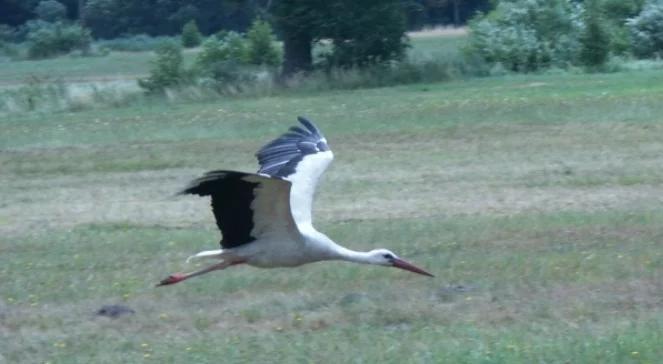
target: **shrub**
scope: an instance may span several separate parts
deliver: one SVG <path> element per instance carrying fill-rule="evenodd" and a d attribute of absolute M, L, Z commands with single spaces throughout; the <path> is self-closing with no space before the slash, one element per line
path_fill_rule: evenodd
<path fill-rule="evenodd" d="M 275 44 L 275 37 L 271 26 L 265 21 L 257 19 L 252 24 L 247 33 L 247 54 L 248 62 L 252 64 L 261 65 L 276 66 L 281 63 L 281 54 L 280 50 Z"/>
<path fill-rule="evenodd" d="M 195 66 L 196 68 L 203 72 L 212 64 L 219 61 L 228 60 L 228 51 L 225 47 L 223 41 L 215 37 L 210 37 L 203 42 L 201 48 L 200 52 L 196 55 Z"/>
<path fill-rule="evenodd" d="M 195 47 L 201 44 L 202 39 L 202 35 L 199 30 L 195 20 L 191 20 L 185 24 L 182 29 L 181 37 L 182 45 L 187 48 Z"/>
<path fill-rule="evenodd" d="M 649 57 L 663 57 L 663 0 L 649 0 L 646 4 L 638 16 L 628 19 L 627 24 L 630 32 L 634 55 L 644 58 Z"/>
<path fill-rule="evenodd" d="M 45 21 L 50 22 L 54 22 L 64 20 L 66 17 L 66 7 L 58 1 L 52 0 L 44 0 L 39 2 L 34 11 L 38 18 Z"/>
<path fill-rule="evenodd" d="M 576 62 L 580 48 L 579 37 L 583 28 L 582 6 L 570 0 L 515 0 L 499 2 L 495 10 L 485 15 L 481 15 L 470 23 L 470 36 L 467 51 L 482 58 L 490 64 L 499 64 L 511 71 L 528 72 L 551 66 L 563 67 Z"/>
<path fill-rule="evenodd" d="M 230 86 L 235 87 L 243 83 L 251 83 L 254 81 L 256 72 L 248 66 L 248 49 L 247 42 L 241 34 L 234 32 L 223 33 L 216 37 L 210 37 L 202 45 L 201 50 L 197 55 L 194 67 L 196 74 L 201 77 L 204 85 L 218 92 L 223 92 Z"/>
<path fill-rule="evenodd" d="M 223 43 L 223 47 L 227 50 L 227 55 L 228 59 L 234 60 L 238 63 L 244 64 L 248 63 L 248 48 L 247 43 L 243 35 L 239 33 L 231 31 L 225 34 L 221 39 Z"/>
<path fill-rule="evenodd" d="M 89 30 L 77 24 L 66 24 L 62 22 L 51 23 L 40 21 L 31 21 L 28 26 L 29 30 L 27 35 L 28 47 L 28 57 L 32 59 L 37 59 L 46 58 L 68 53 L 75 50 L 88 53 L 92 39 Z"/>
<path fill-rule="evenodd" d="M 139 86 L 149 93 L 157 93 L 165 91 L 166 88 L 180 86 L 188 81 L 188 76 L 182 65 L 183 60 L 181 48 L 176 42 L 168 41 L 161 44 L 156 52 L 157 58 L 152 63 L 152 67 L 148 78 L 139 80 Z"/>
<path fill-rule="evenodd" d="M 605 64 L 608 59 L 610 48 L 610 37 L 604 25 L 604 19 L 598 6 L 597 0 L 588 0 L 586 4 L 585 19 L 585 26 L 580 37 L 581 48 L 579 56 L 580 62 L 584 65 L 592 68 L 599 67 Z"/>
<path fill-rule="evenodd" d="M 203 43 L 201 49 L 196 58 L 194 65 L 194 70 L 198 76 L 215 79 L 219 68 L 222 63 L 227 63 L 230 59 L 229 54 L 229 50 L 225 42 L 215 37 L 211 37 L 204 42 Z M 238 63 L 236 59 L 233 63 Z"/>
<path fill-rule="evenodd" d="M 248 63 L 248 54 L 246 42 L 241 34 L 234 32 L 228 32 L 216 37 L 210 37 L 204 42 L 196 58 L 195 67 L 200 73 L 204 74 L 208 71 L 214 68 L 215 63 L 231 61 L 237 64 L 244 64 Z"/>

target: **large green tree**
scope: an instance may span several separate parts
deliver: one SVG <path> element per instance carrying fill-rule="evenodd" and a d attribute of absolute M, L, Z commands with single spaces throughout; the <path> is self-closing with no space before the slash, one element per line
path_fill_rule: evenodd
<path fill-rule="evenodd" d="M 332 49 L 327 56 L 328 65 L 336 67 L 363 66 L 401 58 L 404 53 L 407 43 L 405 36 L 406 25 L 404 8 L 401 1 L 385 0 L 380 1 L 366 0 L 334 1 L 331 9 L 333 21 L 322 22 L 321 27 L 323 37 L 331 39 L 332 43 Z"/>
<path fill-rule="evenodd" d="M 406 46 L 405 32 L 406 28 L 405 17 L 405 9 L 401 0 L 336 0 L 332 1 L 312 0 L 275 0 L 270 9 L 270 13 L 284 43 L 284 59 L 281 76 L 287 77 L 295 73 L 311 69 L 313 64 L 312 49 L 315 42 L 323 39 L 331 41 L 331 48 L 326 58 L 329 65 L 342 67 L 351 66 L 363 66 L 374 63 L 400 58 Z"/>

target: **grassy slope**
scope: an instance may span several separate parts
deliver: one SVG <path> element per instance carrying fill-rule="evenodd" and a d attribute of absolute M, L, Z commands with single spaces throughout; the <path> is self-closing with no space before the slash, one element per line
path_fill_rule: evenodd
<path fill-rule="evenodd" d="M 524 76 L 393 88 L 182 104 L 149 104 L 127 108 L 51 114 L 21 114 L 1 121 L 0 242 L 0 362 L 141 362 L 429 362 L 506 363 L 556 362 L 655 363 L 663 354 L 663 275 L 662 237 L 663 147 L 663 75 L 658 71 L 601 75 Z M 434 280 L 380 268 L 337 263 L 311 265 L 294 270 L 231 269 L 163 290 L 150 286 L 171 271 L 192 269 L 182 261 L 191 253 L 212 248 L 218 238 L 204 200 L 168 198 L 169 194 L 201 171 L 212 168 L 255 169 L 251 155 L 257 147 L 292 123 L 296 114 L 309 115 L 323 127 L 338 157 L 323 182 L 316 210 L 318 226 L 336 240 L 357 249 L 385 246 L 438 274 Z M 93 316 L 96 309 L 107 303 L 125 303 L 137 311 L 135 316 L 113 320 Z"/>

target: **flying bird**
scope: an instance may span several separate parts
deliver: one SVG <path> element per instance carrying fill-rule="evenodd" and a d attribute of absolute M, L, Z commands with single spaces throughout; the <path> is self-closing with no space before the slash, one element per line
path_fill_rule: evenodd
<path fill-rule="evenodd" d="M 339 245 L 313 227 L 311 213 L 314 194 L 319 179 L 333 159 L 333 154 L 322 132 L 309 120 L 299 116 L 300 126 L 293 126 L 284 134 L 262 147 L 256 154 L 260 167 L 257 173 L 250 173 L 222 170 L 211 171 L 194 180 L 179 193 L 211 197 L 212 210 L 218 227 L 222 232 L 221 249 L 200 252 L 190 257 L 187 261 L 194 258 L 213 258 L 220 261 L 201 270 L 188 273 L 175 273 L 162 280 L 157 286 L 174 284 L 199 275 L 241 264 L 264 268 L 283 267 L 294 267 L 318 261 L 337 260 L 399 268 L 412 272 L 433 277 L 433 275 L 402 259 L 387 249 L 377 249 L 366 252 L 352 250 Z"/>

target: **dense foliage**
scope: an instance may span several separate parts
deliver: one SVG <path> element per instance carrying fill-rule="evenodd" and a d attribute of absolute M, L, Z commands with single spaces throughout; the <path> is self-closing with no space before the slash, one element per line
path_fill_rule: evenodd
<path fill-rule="evenodd" d="M 182 45 L 187 48 L 195 47 L 201 44 L 202 40 L 202 35 L 199 30 L 195 20 L 191 20 L 183 26 L 182 31 L 181 37 Z"/>
<path fill-rule="evenodd" d="M 247 39 L 241 34 L 234 32 L 229 32 L 218 37 L 211 37 L 204 42 L 201 51 L 197 55 L 192 72 L 203 87 L 217 91 L 222 92 L 227 88 L 243 84 L 250 84 L 255 78 L 255 72 L 247 66 L 249 62 Z"/>
<path fill-rule="evenodd" d="M 227 30 L 246 31 L 256 15 L 268 13 L 277 0 L 254 0 L 250 1 L 230 0 L 58 0 L 65 8 L 67 18 L 71 20 L 83 19 L 84 24 L 91 28 L 95 37 L 112 38 L 122 35 L 142 34 L 161 35 L 176 35 L 187 21 L 194 19 L 203 33 L 209 35 L 221 29 Z M 454 24 L 458 25 L 465 24 L 478 11 L 487 11 L 493 0 L 403 0 L 409 30 L 430 26 Z M 41 0 L 0 0 L 0 24 L 7 24 L 11 26 L 19 26 L 37 17 L 35 10 Z"/>
<path fill-rule="evenodd" d="M 180 33 L 184 24 L 193 19 L 204 34 L 210 34 L 221 29 L 245 30 L 255 16 L 256 9 L 252 2 L 247 1 L 219 0 L 190 0 L 180 1 L 170 0 L 148 1 L 124 0 L 87 0 L 82 12 L 85 25 L 91 28 L 95 36 L 102 38 L 112 38 L 121 35 L 143 33 L 151 35 L 171 35 Z"/>
<path fill-rule="evenodd" d="M 602 21 L 603 26 L 609 34 L 609 46 L 612 53 L 620 55 L 625 55 L 631 52 L 632 45 L 627 24 L 627 19 L 638 15 L 642 9 L 645 0 L 602 0 L 597 2 L 597 5 L 601 11 Z"/>
<path fill-rule="evenodd" d="M 386 0 L 378 2 L 367 0 L 340 0 L 332 2 L 313 2 L 305 0 L 278 0 L 271 8 L 272 18 L 284 42 L 284 53 L 283 76 L 289 76 L 300 71 L 310 70 L 313 65 L 312 49 L 315 42 L 321 39 L 331 39 L 331 48 L 324 57 L 328 65 L 344 67 L 361 67 L 401 58 L 406 47 L 404 10 L 403 3 L 399 0 Z"/>
<path fill-rule="evenodd" d="M 470 52 L 478 55 L 490 64 L 500 64 L 505 68 L 512 71 L 528 72 L 551 66 L 565 66 L 576 61 L 580 47 L 579 39 L 583 29 L 582 6 L 570 0 L 514 0 L 500 2 L 494 11 L 478 18 L 471 23 Z"/>
<path fill-rule="evenodd" d="M 633 45 L 633 50 L 636 55 L 642 57 L 663 57 L 663 1 L 659 0 L 650 0 L 645 5 L 641 13 L 637 16 L 628 20 L 628 25 Z"/>
<path fill-rule="evenodd" d="M 645 0 L 587 0 L 583 1 L 569 0 L 501 0 L 493 11 L 479 16 L 470 23 L 471 31 L 469 53 L 479 57 L 491 65 L 498 65 L 512 71 L 521 72 L 529 72 L 551 67 L 567 67 L 571 65 L 585 66 L 595 68 L 606 63 L 611 55 L 627 55 L 632 52 L 645 56 L 651 56 L 654 52 L 645 50 L 653 47 L 657 26 L 663 27 L 663 22 L 656 18 L 655 11 L 651 12 L 641 11 Z M 649 2 L 661 4 L 660 0 Z"/>
<path fill-rule="evenodd" d="M 580 49 L 579 58 L 580 63 L 587 67 L 594 68 L 604 65 L 608 60 L 610 49 L 610 38 L 607 30 L 605 24 L 604 16 L 597 0 L 587 0 L 584 21 L 584 28 L 580 36 L 580 41 L 581 45 Z"/>
<path fill-rule="evenodd" d="M 387 61 L 400 59 L 403 55 L 407 44 L 405 37 L 405 20 L 402 5 L 399 1 L 383 1 L 376 4 L 371 0 L 365 1 L 339 1 L 337 5 L 332 7 L 330 16 L 336 18 L 336 22 L 328 22 L 320 27 L 320 35 L 324 38 L 331 39 L 332 43 L 331 51 L 326 54 L 326 62 L 328 67 L 360 67 L 377 64 Z"/>
<path fill-rule="evenodd" d="M 28 45 L 28 57 L 32 59 L 46 58 L 62 54 L 66 54 L 72 51 L 77 50 L 84 53 L 88 51 L 90 47 L 92 39 L 89 31 L 77 24 L 68 24 L 60 21 L 52 23 L 41 21 L 31 21 L 28 25 L 28 32 L 26 38 Z"/>
<path fill-rule="evenodd" d="M 66 7 L 59 2 L 54 0 L 43 0 L 35 7 L 34 11 L 38 18 L 45 21 L 52 22 L 58 21 L 65 20 L 66 16 Z"/>
<path fill-rule="evenodd" d="M 243 35 L 236 32 L 227 32 L 227 33 L 211 37 L 204 41 L 200 51 L 197 55 L 194 66 L 194 71 L 198 76 L 209 80 L 225 82 L 232 80 L 232 75 L 233 71 L 237 71 L 240 65 L 248 64 L 248 54 L 247 43 Z"/>

